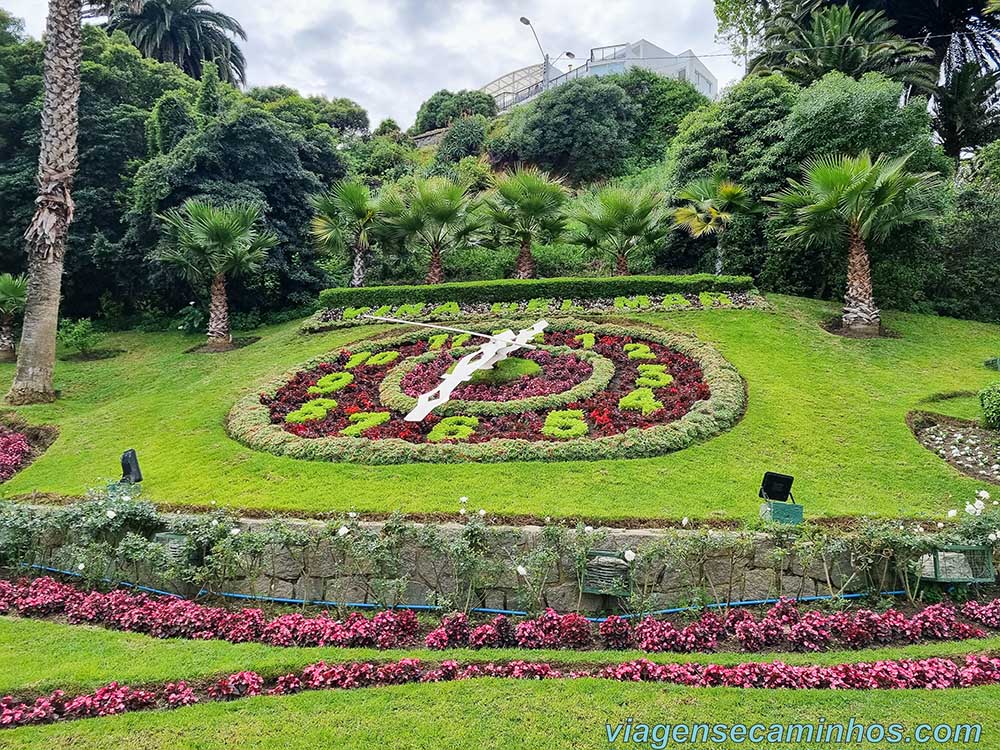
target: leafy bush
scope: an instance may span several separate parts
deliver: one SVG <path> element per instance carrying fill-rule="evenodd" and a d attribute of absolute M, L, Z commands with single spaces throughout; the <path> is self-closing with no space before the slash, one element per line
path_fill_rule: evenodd
<path fill-rule="evenodd" d="M 437 163 L 456 163 L 466 157 L 479 155 L 482 150 L 486 137 L 488 122 L 487 118 L 481 115 L 471 115 L 457 120 L 449 129 L 442 140 L 437 150 L 436 159 Z"/>
<path fill-rule="evenodd" d="M 611 298 L 641 294 L 694 293 L 705 291 L 746 291 L 754 288 L 751 277 L 699 274 L 683 276 L 643 276 L 596 278 L 555 278 L 531 280 L 515 280 L 509 279 L 446 283 L 437 285 L 394 286 L 326 289 L 320 295 L 320 304 L 328 308 L 392 305 L 421 302 L 503 302 L 538 298 L 573 299 Z"/>
<path fill-rule="evenodd" d="M 82 355 L 90 353 L 99 346 L 103 339 L 102 335 L 94 329 L 93 322 L 89 319 L 85 318 L 76 321 L 64 319 L 60 322 L 57 337 L 61 345 Z"/>
<path fill-rule="evenodd" d="M 624 166 L 628 150 L 622 146 L 632 140 L 637 109 L 621 86 L 598 77 L 590 77 L 571 81 L 545 92 L 535 100 L 525 122 L 519 151 L 524 159 L 548 171 L 566 175 L 576 182 L 591 181 L 619 174 Z"/>
<path fill-rule="evenodd" d="M 416 134 L 445 127 L 458 118 L 467 115 L 481 115 L 488 118 L 494 117 L 497 112 L 496 103 L 492 96 L 477 90 L 463 90 L 454 93 L 443 89 L 434 94 L 419 107 L 414 125 L 409 132 Z"/>
<path fill-rule="evenodd" d="M 980 400 L 983 411 L 983 422 L 986 427 L 990 429 L 1000 430 L 1000 383 L 994 383 L 983 390 L 980 394 Z"/>

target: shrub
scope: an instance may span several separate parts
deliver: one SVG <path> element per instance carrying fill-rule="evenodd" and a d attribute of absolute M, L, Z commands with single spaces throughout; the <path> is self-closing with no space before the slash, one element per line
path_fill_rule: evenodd
<path fill-rule="evenodd" d="M 983 425 L 989 429 L 1000 430 L 1000 382 L 991 385 L 984 389 L 980 394 L 980 401 L 983 412 Z"/>
<path fill-rule="evenodd" d="M 409 303 L 456 302 L 462 303 L 519 301 L 537 298 L 572 299 L 601 299 L 643 294 L 698 293 L 705 291 L 747 291 L 753 288 L 753 279 L 743 276 L 716 276 L 707 274 L 680 276 L 641 276 L 598 278 L 569 277 L 529 280 L 505 279 L 447 283 L 436 285 L 391 286 L 351 288 L 342 287 L 323 290 L 320 294 L 320 305 L 327 308 L 397 305 Z"/>
<path fill-rule="evenodd" d="M 82 355 L 90 354 L 101 343 L 103 336 L 95 330 L 91 319 L 84 318 L 76 321 L 64 319 L 60 322 L 57 338 L 60 344 L 66 348 L 77 352 Z"/>
<path fill-rule="evenodd" d="M 486 137 L 488 120 L 480 114 L 461 118 L 452 125 L 440 143 L 436 156 L 436 162 L 454 164 L 466 157 L 479 155 L 482 150 Z"/>
<path fill-rule="evenodd" d="M 534 103 L 525 123 L 520 151 L 524 159 L 548 171 L 566 175 L 576 182 L 597 180 L 621 173 L 628 151 L 621 146 L 630 142 L 634 132 L 637 110 L 621 86 L 598 77 L 591 77 L 574 80 L 543 93 Z"/>

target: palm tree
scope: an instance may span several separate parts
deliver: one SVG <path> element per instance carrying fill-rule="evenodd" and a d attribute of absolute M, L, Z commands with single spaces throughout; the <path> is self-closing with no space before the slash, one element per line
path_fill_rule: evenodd
<path fill-rule="evenodd" d="M 215 350 L 224 350 L 232 347 L 226 284 L 227 278 L 252 274 L 258 270 L 268 252 L 279 241 L 272 232 L 256 228 L 263 218 L 259 205 L 245 202 L 234 203 L 219 207 L 190 198 L 180 209 L 174 209 L 159 217 L 165 224 L 167 244 L 155 254 L 156 259 L 176 267 L 184 278 L 194 285 L 210 283 L 210 297 L 208 332 L 208 347 Z"/>
<path fill-rule="evenodd" d="M 766 199 L 774 204 L 775 217 L 783 227 L 781 236 L 790 240 L 803 240 L 806 246 L 823 246 L 833 249 L 847 248 L 847 280 L 842 323 L 845 332 L 877 336 L 881 325 L 880 313 L 874 299 L 869 250 L 870 245 L 880 243 L 902 226 L 934 218 L 935 213 L 930 208 L 929 195 L 939 184 L 935 174 L 909 172 L 906 167 L 911 154 L 892 159 L 883 155 L 874 160 L 866 150 L 858 156 L 832 155 L 811 160 L 804 165 L 802 182 L 791 179 L 785 190 Z"/>
<path fill-rule="evenodd" d="M 839 71 L 856 79 L 869 72 L 877 72 L 922 91 L 932 90 L 937 82 L 937 68 L 930 62 L 935 54 L 930 48 L 903 38 L 892 31 L 895 23 L 879 11 L 855 11 L 846 5 L 835 5 L 811 13 L 807 16 L 781 14 L 769 22 L 764 41 L 765 51 L 751 63 L 751 73 L 778 71 L 797 84 L 807 85 L 832 71 Z"/>
<path fill-rule="evenodd" d="M 752 213 L 754 209 L 752 200 L 744 187 L 734 182 L 717 177 L 706 177 L 694 181 L 677 193 L 677 198 L 685 203 L 674 210 L 673 215 L 675 228 L 686 230 L 695 239 L 714 235 L 720 238 L 736 215 Z M 724 260 L 721 242 L 717 242 L 716 252 L 715 271 L 717 275 L 722 273 Z"/>
<path fill-rule="evenodd" d="M 429 253 L 430 258 L 426 284 L 438 284 L 444 280 L 443 255 L 461 245 L 479 226 L 474 214 L 475 204 L 470 198 L 468 186 L 442 177 L 431 177 L 417 181 L 411 192 L 402 199 L 392 198 L 385 208 L 387 216 L 385 222 L 390 233 L 398 236 L 403 242 L 412 241 Z"/>
<path fill-rule="evenodd" d="M 532 250 L 533 242 L 543 239 L 554 240 L 565 231 L 565 218 L 563 208 L 568 197 L 568 192 L 560 180 L 550 178 L 548 174 L 534 167 L 520 166 L 512 173 L 506 173 L 493 177 L 493 189 L 484 199 L 486 215 L 493 222 L 497 240 L 500 244 L 517 246 L 519 250 L 516 266 L 515 278 L 526 279 L 535 277 L 535 262 Z"/>
<path fill-rule="evenodd" d="M 621 188 L 607 188 L 599 193 L 594 200 L 583 204 L 572 214 L 572 218 L 582 225 L 582 230 L 573 237 L 576 243 L 605 254 L 614 261 L 616 275 L 623 276 L 629 274 L 628 265 L 629 258 L 638 250 L 653 247 L 665 237 L 665 216 L 663 195 L 655 192 L 630 190 Z"/>
<path fill-rule="evenodd" d="M 119 8 L 111 13 L 108 23 L 108 30 L 122 30 L 145 57 L 175 64 L 192 77 L 201 79 L 204 61 L 216 62 L 222 80 L 237 85 L 245 84 L 246 60 L 235 39 L 246 41 L 246 34 L 239 22 L 226 14 L 215 10 L 206 0 L 144 0 L 140 8 Z"/>
<path fill-rule="evenodd" d="M 44 68 L 44 93 L 35 214 L 25 234 L 28 256 L 28 291 L 20 349 L 21 355 L 7 401 L 13 404 L 26 404 L 55 400 L 53 378 L 64 253 L 69 226 L 73 218 L 74 206 L 71 193 L 78 162 L 78 106 L 81 83 L 80 70 L 82 55 L 82 0 L 50 0 L 45 37 Z"/>
<path fill-rule="evenodd" d="M 311 232 L 315 242 L 323 250 L 349 253 L 352 263 L 351 287 L 359 287 L 364 285 L 370 259 L 372 234 L 384 214 L 379 199 L 372 196 L 368 186 L 355 178 L 336 183 L 327 193 L 314 199 L 313 204 L 315 212 Z"/>
<path fill-rule="evenodd" d="M 950 71 L 945 83 L 938 88 L 934 96 L 934 126 L 946 154 L 955 160 L 956 164 L 960 162 L 963 151 L 990 143 L 1000 138 L 1000 95 L 998 91 L 1000 72 L 994 71 L 983 72 L 977 62 L 968 62 L 956 70 Z"/>
<path fill-rule="evenodd" d="M 26 275 L 13 276 L 9 273 L 2 273 L 0 277 L 0 362 L 12 362 L 16 359 L 14 329 L 15 316 L 24 309 L 26 301 L 28 280 Z"/>
<path fill-rule="evenodd" d="M 853 8 L 883 10 L 896 23 L 895 32 L 906 38 L 923 40 L 934 52 L 933 62 L 937 68 L 945 73 L 956 70 L 966 63 L 972 61 L 978 62 L 982 69 L 996 68 L 1000 63 L 1000 16 L 989 11 L 1000 6 L 995 0 L 850 0 Z M 826 0 L 830 4 L 844 0 Z"/>

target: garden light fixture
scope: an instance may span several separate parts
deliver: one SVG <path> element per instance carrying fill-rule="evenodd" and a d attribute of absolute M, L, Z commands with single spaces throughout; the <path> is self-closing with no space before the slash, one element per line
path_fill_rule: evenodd
<path fill-rule="evenodd" d="M 794 480 L 793 476 L 772 472 L 765 472 L 758 495 L 765 501 L 760 508 L 760 514 L 765 520 L 793 525 L 803 523 L 803 510 L 801 505 L 796 504 L 791 490 Z"/>

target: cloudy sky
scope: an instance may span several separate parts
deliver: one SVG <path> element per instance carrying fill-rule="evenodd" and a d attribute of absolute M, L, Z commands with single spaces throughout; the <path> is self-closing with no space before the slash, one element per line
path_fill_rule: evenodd
<path fill-rule="evenodd" d="M 675 54 L 693 49 L 724 85 L 738 77 L 740 70 L 716 41 L 712 0 L 522 0 L 282 0 L 213 0 L 214 7 L 237 18 L 247 31 L 248 76 L 250 85 L 287 84 L 307 94 L 346 96 L 359 102 L 369 111 L 373 125 L 386 116 L 395 118 L 404 128 L 411 124 L 419 104 L 437 89 L 478 88 L 502 74 L 539 61 L 540 54 L 529 29 L 517 21 L 521 14 L 531 19 L 545 48 L 553 58 L 566 49 L 584 59 L 593 47 L 633 41 L 643 37 Z M 25 19 L 30 34 L 41 36 L 47 3 L 42 0 L 0 0 L 0 6 Z"/>

